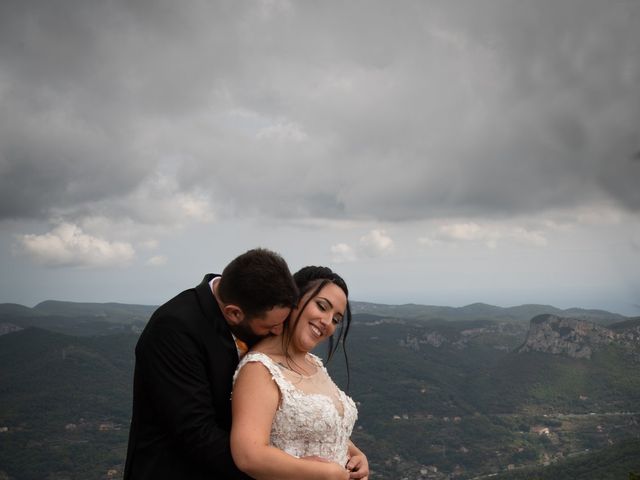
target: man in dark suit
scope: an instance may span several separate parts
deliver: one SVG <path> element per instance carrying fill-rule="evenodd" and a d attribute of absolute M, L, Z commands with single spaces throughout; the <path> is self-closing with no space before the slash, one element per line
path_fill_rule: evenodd
<path fill-rule="evenodd" d="M 223 271 L 222 276 L 208 274 L 197 287 L 184 291 L 156 309 L 137 342 L 133 392 L 133 410 L 124 476 L 124 480 L 148 480 L 248 479 L 235 466 L 230 453 L 229 436 L 231 425 L 231 410 L 230 399 L 233 374 L 238 364 L 240 351 L 235 339 L 251 344 L 266 335 L 280 335 L 284 321 L 297 301 L 297 289 L 285 261 L 276 253 L 263 249 L 255 249 L 237 257 Z"/>

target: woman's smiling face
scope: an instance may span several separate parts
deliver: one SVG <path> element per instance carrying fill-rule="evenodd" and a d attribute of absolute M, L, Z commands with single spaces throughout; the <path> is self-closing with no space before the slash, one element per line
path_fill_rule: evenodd
<path fill-rule="evenodd" d="M 305 351 L 311 351 L 321 342 L 333 335 L 337 326 L 343 319 L 347 304 L 347 298 L 343 290 L 334 283 L 328 283 L 309 301 L 301 313 L 295 326 L 292 342 L 295 348 Z M 296 307 L 292 312 L 292 318 L 296 318 L 299 311 Z M 299 303 L 299 307 L 305 304 L 308 297 L 303 297 Z"/>

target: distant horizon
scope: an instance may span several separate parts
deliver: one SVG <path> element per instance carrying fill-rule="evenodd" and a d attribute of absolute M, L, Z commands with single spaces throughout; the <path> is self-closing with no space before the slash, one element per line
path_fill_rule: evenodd
<path fill-rule="evenodd" d="M 600 311 L 631 318 L 640 316 L 640 314 L 626 313 L 608 308 L 575 306 L 565 307 L 558 306 L 551 303 L 527 303 L 507 305 L 501 305 L 479 301 L 461 305 L 423 303 L 417 302 L 389 303 L 366 300 L 351 299 L 350 302 L 363 303 L 392 307 L 415 306 L 445 308 L 461 309 L 475 305 L 481 305 L 506 309 L 528 306 L 537 306 L 550 307 L 564 311 L 571 310 Z M 85 304 L 96 305 L 107 304 L 126 305 L 157 308 L 165 302 L 157 303 L 145 303 L 114 301 L 89 301 L 65 300 L 49 298 L 36 303 L 31 306 L 24 303 L 5 301 L 0 303 L 0 305 L 16 305 L 32 309 L 45 302 L 53 302 L 77 304 Z"/>

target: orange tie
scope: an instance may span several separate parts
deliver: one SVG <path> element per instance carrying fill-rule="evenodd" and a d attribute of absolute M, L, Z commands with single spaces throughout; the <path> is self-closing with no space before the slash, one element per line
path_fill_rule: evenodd
<path fill-rule="evenodd" d="M 237 349 L 239 353 L 239 357 L 241 358 L 247 353 L 249 349 L 246 343 L 239 339 L 240 338 L 235 338 L 235 342 Z"/>

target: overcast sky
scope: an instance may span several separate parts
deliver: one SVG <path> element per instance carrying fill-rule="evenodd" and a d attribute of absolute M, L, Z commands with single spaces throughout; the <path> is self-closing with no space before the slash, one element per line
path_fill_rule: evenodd
<path fill-rule="evenodd" d="M 327 264 L 347 278 L 354 300 L 460 306 L 478 301 L 503 306 L 537 303 L 603 309 L 640 316 L 640 2 L 635 0 L 329 1 L 174 1 L 2 0 L 0 8 L 0 301 L 32 306 L 46 299 L 157 304 L 198 283 L 206 272 L 219 272 L 230 259 L 250 248 L 261 245 L 282 253 L 293 270 L 307 264 Z"/>

